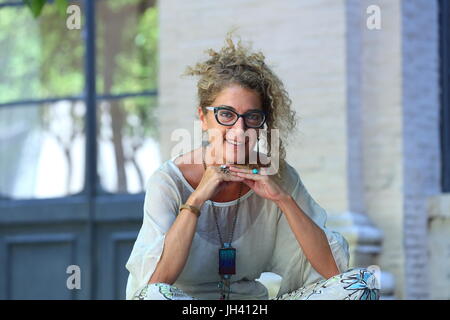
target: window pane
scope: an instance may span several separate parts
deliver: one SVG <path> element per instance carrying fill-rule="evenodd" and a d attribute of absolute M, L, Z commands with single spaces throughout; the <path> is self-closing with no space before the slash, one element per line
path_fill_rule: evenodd
<path fill-rule="evenodd" d="M 0 107 L 0 197 L 7 198 L 47 198 L 64 196 L 81 192 L 84 180 L 84 152 L 85 145 L 83 129 L 85 108 L 83 102 L 73 101 L 62 101 L 49 105 L 35 105 L 7 107 Z"/>
<path fill-rule="evenodd" d="M 155 89 L 157 84 L 157 37 L 158 33 L 157 10 L 154 0 L 103 0 L 96 3 L 97 32 L 96 36 L 97 88 L 98 94 L 117 94 L 131 92 L 137 92 Z"/>
<path fill-rule="evenodd" d="M 145 191 L 145 183 L 150 176 L 159 166 L 161 162 L 154 113 L 157 97 L 139 97 L 127 99 L 102 101 L 98 103 L 99 125 L 99 135 L 98 139 L 99 153 L 98 169 L 102 186 L 107 192 L 132 193 L 137 193 Z"/>
<path fill-rule="evenodd" d="M 27 6 L 14 6 L 0 7 L 0 50 L 1 54 L 0 65 L 0 103 L 25 99 L 40 99 L 58 96 L 81 95 L 83 88 L 83 57 L 84 53 L 81 30 L 69 30 L 66 26 L 67 13 L 59 13 L 55 5 L 45 5 L 40 18 L 34 18 Z"/>

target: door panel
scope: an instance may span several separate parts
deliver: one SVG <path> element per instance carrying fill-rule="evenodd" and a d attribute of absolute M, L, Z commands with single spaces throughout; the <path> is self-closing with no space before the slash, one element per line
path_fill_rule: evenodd
<path fill-rule="evenodd" d="M 88 212 L 87 200 L 80 197 L 75 201 L 71 198 L 54 200 L 0 201 L 0 299 L 124 299 L 128 272 L 125 267 L 142 222 L 142 210 L 144 195 L 117 196 L 113 195 L 94 198 L 93 214 Z M 81 276 L 81 289 L 67 289 L 67 280 L 73 273 L 65 273 L 70 265 L 80 266 Z"/>
<path fill-rule="evenodd" d="M 76 263 L 76 237 L 72 234 L 61 234 L 43 233 L 41 234 L 30 234 L 14 236 L 10 236 L 6 238 L 7 266 L 6 274 L 9 275 L 6 280 L 7 294 L 7 299 L 73 299 L 75 292 L 66 288 L 66 281 L 67 277 L 66 270 L 67 266 Z"/>

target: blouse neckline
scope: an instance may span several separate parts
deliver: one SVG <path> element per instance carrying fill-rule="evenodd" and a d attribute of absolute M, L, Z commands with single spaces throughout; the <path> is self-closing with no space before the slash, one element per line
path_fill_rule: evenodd
<path fill-rule="evenodd" d="M 248 192 L 237 199 L 225 202 L 217 202 L 210 200 L 204 201 L 210 205 L 212 204 L 215 206 L 221 207 L 225 207 L 237 204 L 238 199 L 241 202 L 249 197 L 255 192 L 251 188 Z M 179 168 L 173 161 L 176 158 L 174 158 L 167 161 L 172 168 L 178 176 L 188 189 L 192 192 L 195 190 L 188 182 Z"/>

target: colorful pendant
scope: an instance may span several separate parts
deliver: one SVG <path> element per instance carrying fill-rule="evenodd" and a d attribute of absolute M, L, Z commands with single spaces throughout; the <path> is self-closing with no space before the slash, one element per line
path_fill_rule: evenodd
<path fill-rule="evenodd" d="M 231 275 L 236 274 L 236 249 L 232 247 L 230 243 L 224 243 L 224 247 L 219 249 L 219 274 L 222 275 Z"/>

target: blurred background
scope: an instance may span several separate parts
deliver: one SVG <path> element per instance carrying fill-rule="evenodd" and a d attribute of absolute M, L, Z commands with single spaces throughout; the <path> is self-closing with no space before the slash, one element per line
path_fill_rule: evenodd
<path fill-rule="evenodd" d="M 288 162 L 296 168 L 310 194 L 328 213 L 328 227 L 340 231 L 351 245 L 351 266 L 371 266 L 381 271 L 381 288 L 384 299 L 450 299 L 450 19 L 450 0 L 233 0 L 225 2 L 202 0 L 183 1 L 167 0 L 54 0 L 0 0 L 0 299 L 124 299 L 128 272 L 125 265 L 142 222 L 142 209 L 147 180 L 160 164 L 175 155 L 172 151 L 177 143 L 171 136 L 175 129 L 185 129 L 195 136 L 196 79 L 181 76 L 187 66 L 207 58 L 206 48 L 221 49 L 227 32 L 233 29 L 242 40 L 264 53 L 267 62 L 284 82 L 299 118 L 297 132 L 293 133 L 287 150 Z M 69 289 L 67 268 L 72 265 L 80 266 L 80 288 Z M 279 280 L 275 274 L 264 274 L 261 279 L 273 297 Z"/>

